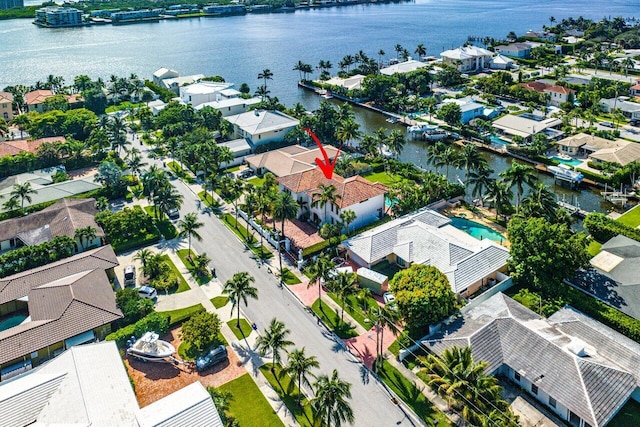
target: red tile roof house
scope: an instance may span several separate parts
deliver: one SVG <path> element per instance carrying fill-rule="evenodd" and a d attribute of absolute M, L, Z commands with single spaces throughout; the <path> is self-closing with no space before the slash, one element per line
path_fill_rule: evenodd
<path fill-rule="evenodd" d="M 60 144 L 65 143 L 66 138 L 62 136 L 58 136 L 54 137 L 50 137 L 31 140 L 19 139 L 21 140 L 9 140 L 0 143 L 0 157 L 17 155 L 22 152 L 28 152 L 36 154 L 40 146 L 45 143 Z"/>
<path fill-rule="evenodd" d="M 278 178 L 281 190 L 291 193 L 296 200 L 306 202 L 303 208 L 299 210 L 298 217 L 305 212 L 309 212 L 309 219 L 314 222 L 321 223 L 341 223 L 340 214 L 347 209 L 356 212 L 356 219 L 350 225 L 350 230 L 354 230 L 365 226 L 381 218 L 385 211 L 385 195 L 388 189 L 385 185 L 378 183 L 373 183 L 359 176 L 344 178 L 334 173 L 331 180 L 327 179 L 318 167 L 310 170 Z M 330 203 L 325 207 L 320 205 L 313 207 L 314 194 L 318 193 L 320 184 L 336 186 L 336 194 L 341 197 L 336 204 Z"/>
<path fill-rule="evenodd" d="M 42 363 L 74 345 L 105 338 L 111 331 L 111 323 L 123 317 L 116 305 L 115 297 L 110 279 L 114 277 L 113 269 L 119 263 L 111 246 L 104 246 L 40 267 L 6 277 L 0 279 L 0 319 L 10 326 L 0 331 L 0 382 Z"/>
<path fill-rule="evenodd" d="M 43 106 L 44 101 L 48 98 L 52 97 L 56 95 L 50 90 L 44 90 L 40 89 L 38 90 L 32 91 L 25 94 L 25 99 L 27 106 L 27 112 L 35 111 L 41 113 L 44 111 Z M 77 108 L 82 106 L 83 101 L 82 97 L 78 94 L 73 94 L 71 95 L 64 95 L 68 102 L 70 108 Z"/>
<path fill-rule="evenodd" d="M 527 89 L 535 91 L 539 93 L 546 93 L 550 95 L 549 102 L 550 104 L 558 107 L 562 104 L 569 101 L 571 95 L 575 93 L 575 91 L 571 89 L 562 86 L 556 85 L 552 85 L 542 82 L 535 81 L 533 82 L 522 83 L 519 85 Z"/>

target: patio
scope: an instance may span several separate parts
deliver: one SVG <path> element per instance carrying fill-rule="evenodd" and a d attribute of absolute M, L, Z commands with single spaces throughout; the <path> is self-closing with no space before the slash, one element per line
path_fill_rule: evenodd
<path fill-rule="evenodd" d="M 296 219 L 294 220 L 286 220 L 284 230 L 285 236 L 289 238 L 293 246 L 300 249 L 304 249 L 325 240 L 318 234 L 316 227 L 311 224 Z M 274 226 L 274 220 L 267 217 L 265 221 L 265 225 L 272 227 L 279 231 L 281 230 L 281 223 L 277 220 Z"/>

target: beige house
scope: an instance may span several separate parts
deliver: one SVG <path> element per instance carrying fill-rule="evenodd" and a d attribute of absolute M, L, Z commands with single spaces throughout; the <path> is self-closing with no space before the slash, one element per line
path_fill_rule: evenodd
<path fill-rule="evenodd" d="M 490 67 L 493 53 L 485 49 L 474 46 L 464 46 L 459 48 L 445 51 L 440 54 L 443 64 L 454 67 L 463 73 L 469 72 L 480 71 Z"/>
<path fill-rule="evenodd" d="M 0 332 L 0 382 L 56 356 L 67 348 L 90 341 L 101 340 L 111 331 L 110 323 L 123 317 L 121 311 L 116 307 L 115 298 L 110 280 L 114 277 L 113 269 L 119 263 L 111 246 L 104 246 L 49 264 L 0 279 L 0 318 L 6 321 L 10 318 L 14 325 Z"/>
<path fill-rule="evenodd" d="M 246 158 L 246 162 L 258 175 L 262 175 L 267 172 L 271 172 L 277 177 L 281 177 L 310 170 L 317 167 L 316 158 L 324 159 L 319 148 L 310 149 L 297 145 L 281 148 L 280 149 L 254 155 Z M 338 149 L 330 145 L 325 145 L 324 148 L 330 160 L 332 162 L 338 151 Z"/>
<path fill-rule="evenodd" d="M 565 138 L 556 142 L 557 148 L 559 152 L 574 156 L 588 156 L 602 149 L 614 148 L 620 146 L 621 142 L 615 141 L 583 133 L 579 133 Z"/>
<path fill-rule="evenodd" d="M 40 113 L 44 112 L 44 105 L 45 100 L 56 95 L 50 90 L 40 90 L 42 89 L 29 92 L 25 94 L 25 99 L 27 106 L 27 112 L 35 111 Z M 83 100 L 79 94 L 73 94 L 71 95 L 63 95 L 69 104 L 69 108 L 76 108 L 82 106 Z"/>
<path fill-rule="evenodd" d="M 8 92 L 4 92 L 0 91 L 0 118 L 4 118 L 7 122 L 13 119 L 13 109 L 12 105 L 13 101 L 13 95 Z"/>
<path fill-rule="evenodd" d="M 559 127 L 563 122 L 557 118 L 546 118 L 524 114 L 518 115 L 512 115 L 508 114 L 494 121 L 491 125 L 502 134 L 510 138 L 517 136 L 524 138 L 526 140 L 530 140 L 535 134 L 544 133 L 551 139 L 553 139 L 563 134 L 563 133 L 555 128 Z"/>
<path fill-rule="evenodd" d="M 254 110 L 243 113 L 226 117 L 224 118 L 233 125 L 235 133 L 237 137 L 244 138 L 254 147 L 275 142 L 282 142 L 287 134 L 299 125 L 299 121 L 296 119 L 276 110 Z"/>

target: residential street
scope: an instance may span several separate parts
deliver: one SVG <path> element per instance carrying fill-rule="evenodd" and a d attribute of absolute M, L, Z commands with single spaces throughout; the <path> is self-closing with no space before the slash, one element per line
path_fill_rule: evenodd
<path fill-rule="evenodd" d="M 172 183 L 185 199 L 180 213 L 181 219 L 186 213 L 200 211 L 199 219 L 206 225 L 197 232 L 203 237 L 201 243 L 193 239 L 192 245 L 199 254 L 205 252 L 212 260 L 211 264 L 216 270 L 218 280 L 223 283 L 235 273 L 241 271 L 248 271 L 256 280 L 254 285 L 258 288 L 259 300 L 250 300 L 248 307 L 242 306 L 242 310 L 249 321 L 257 323 L 259 333 L 275 316 L 291 330 L 290 339 L 298 347 L 306 347 L 307 353 L 315 355 L 320 363 L 322 373 L 330 373 L 333 369 L 337 369 L 342 379 L 351 383 L 352 398 L 351 402 L 357 426 L 367 426 L 416 425 L 390 399 L 389 395 L 373 378 L 368 376 L 368 370 L 361 365 L 358 360 L 342 347 L 342 341 L 334 341 L 332 334 L 319 325 L 290 291 L 284 287 L 280 287 L 277 278 L 268 272 L 268 265 L 260 266 L 253 255 L 215 215 L 201 210 L 204 206 L 190 188 L 180 180 L 173 180 Z M 147 158 L 148 150 L 143 148 L 142 153 L 146 162 L 161 165 L 162 161 Z M 140 147 L 136 141 L 133 145 Z"/>

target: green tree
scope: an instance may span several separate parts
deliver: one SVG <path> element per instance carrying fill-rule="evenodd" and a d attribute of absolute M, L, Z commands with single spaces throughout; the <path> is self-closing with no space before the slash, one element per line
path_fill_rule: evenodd
<path fill-rule="evenodd" d="M 465 194 L 468 193 L 468 187 L 470 180 L 470 172 L 477 169 L 484 161 L 476 145 L 471 143 L 467 143 L 464 147 L 459 156 L 459 164 L 464 168 L 465 172 Z"/>
<path fill-rule="evenodd" d="M 196 348 L 199 352 L 203 351 L 216 341 L 221 327 L 221 322 L 217 314 L 206 311 L 203 311 L 194 315 L 182 324 L 181 336 L 182 340 L 190 346 Z"/>
<path fill-rule="evenodd" d="M 257 299 L 258 297 L 258 289 L 251 285 L 256 279 L 247 272 L 239 272 L 234 274 L 232 278 L 226 281 L 222 293 L 230 298 L 232 302 L 232 310 L 237 309 L 237 320 L 236 327 L 240 329 L 240 302 L 243 302 L 246 307 L 248 304 L 248 298 Z"/>
<path fill-rule="evenodd" d="M 376 306 L 373 310 L 370 311 L 370 315 L 373 320 L 376 331 L 376 359 L 374 365 L 374 371 L 377 371 L 384 351 L 384 329 L 388 327 L 394 336 L 398 334 L 400 330 L 398 326 L 399 315 L 395 305 Z"/>
<path fill-rule="evenodd" d="M 335 268 L 335 264 L 331 260 L 330 256 L 327 254 L 322 254 L 316 258 L 315 262 L 311 265 L 310 270 L 311 275 L 310 280 L 307 287 L 312 287 L 315 281 L 318 287 L 318 294 L 319 304 L 322 308 L 321 290 L 322 292 L 322 281 L 328 281 L 330 278 L 330 272 Z"/>
<path fill-rule="evenodd" d="M 336 204 L 340 199 L 341 201 L 341 196 L 337 192 L 335 185 L 331 184 L 318 184 L 318 190 L 312 194 L 312 207 L 319 207 L 324 209 L 323 221 L 321 222 L 325 223 L 329 222 L 327 218 L 327 205 Z"/>
<path fill-rule="evenodd" d="M 348 297 L 355 294 L 358 290 L 357 285 L 357 276 L 355 273 L 339 272 L 336 276 L 329 281 L 328 285 L 332 292 L 337 296 L 340 301 L 341 309 L 341 322 L 344 323 L 344 308 Z"/>
<path fill-rule="evenodd" d="M 281 353 L 285 348 L 294 344 L 294 343 L 286 338 L 290 334 L 290 330 L 286 328 L 285 324 L 275 318 L 273 318 L 263 334 L 258 337 L 256 341 L 256 346 L 260 355 L 265 356 L 270 350 L 272 358 L 271 372 L 275 372 L 275 365 L 280 363 L 281 359 Z"/>
<path fill-rule="evenodd" d="M 528 187 L 533 187 L 537 181 L 536 170 L 531 166 L 514 161 L 508 169 L 504 170 L 499 174 L 510 188 L 516 187 L 516 211 L 519 210 L 521 198 L 524 191 L 524 187 L 525 183 Z"/>
<path fill-rule="evenodd" d="M 302 385 L 311 386 L 309 379 L 310 374 L 312 377 L 311 370 L 313 368 L 319 368 L 319 363 L 315 356 L 307 356 L 305 353 L 305 346 L 300 349 L 295 349 L 288 353 L 288 362 L 286 367 L 281 371 L 281 375 L 289 375 L 296 379 L 299 392 L 297 398 L 297 404 L 300 406 L 302 395 Z M 294 382 L 292 380 L 289 384 L 289 388 L 288 392 L 291 393 L 293 389 Z"/>
<path fill-rule="evenodd" d="M 191 250 L 191 239 L 193 236 L 196 240 L 201 241 L 202 239 L 201 235 L 196 231 L 205 225 L 201 222 L 199 222 L 197 216 L 196 212 L 186 214 L 184 218 L 178 222 L 178 226 L 180 230 L 179 235 L 181 238 L 188 237 L 188 258 L 191 258 L 192 253 Z"/>
<path fill-rule="evenodd" d="M 122 320 L 122 324 L 132 324 L 154 311 L 154 304 L 152 300 L 140 297 L 137 289 L 125 288 L 127 289 L 118 289 L 116 292 L 116 303 L 122 312 L 124 316 Z"/>
<path fill-rule="evenodd" d="M 555 224 L 549 222 L 543 218 L 534 218 L 524 219 L 516 217 L 508 223 L 508 233 L 511 244 L 510 253 L 509 268 L 516 283 L 523 283 L 532 284 L 535 288 L 544 289 L 553 293 L 558 293 L 561 288 L 562 280 L 575 274 L 576 269 L 586 266 L 589 259 L 586 249 L 587 245 L 586 236 L 582 233 L 573 233 L 568 225 L 563 223 Z"/>
<path fill-rule="evenodd" d="M 273 201 L 273 211 L 274 219 L 281 221 L 281 228 L 280 239 L 285 239 L 284 226 L 286 220 L 291 220 L 297 218 L 298 208 L 296 200 L 290 193 L 284 192 L 278 193 Z M 282 273 L 283 269 L 282 264 L 282 252 L 281 241 L 278 242 L 279 266 L 279 271 Z M 280 276 L 280 282 L 282 283 L 283 278 L 281 273 Z"/>
<path fill-rule="evenodd" d="M 228 414 L 230 406 L 230 402 L 234 400 L 234 396 L 229 392 L 220 390 L 213 387 L 207 387 L 207 391 L 210 395 L 217 410 L 220 416 L 222 422 L 225 427 L 238 427 L 236 420 Z"/>
<path fill-rule="evenodd" d="M 107 190 L 113 195 L 119 193 L 125 185 L 122 179 L 122 172 L 118 166 L 114 162 L 108 161 L 103 161 L 98 167 L 98 172 L 94 179 L 98 182 L 104 185 Z"/>
<path fill-rule="evenodd" d="M 346 224 L 346 228 L 347 236 L 350 232 L 349 228 L 350 224 L 356 220 L 357 216 L 355 212 L 355 211 L 347 209 L 347 210 L 342 211 L 340 214 L 340 219 Z"/>
<path fill-rule="evenodd" d="M 12 191 L 10 193 L 10 197 L 15 200 L 20 199 L 20 206 L 23 211 L 24 209 L 24 201 L 31 203 L 32 199 L 31 195 L 37 194 L 38 192 L 37 190 L 33 189 L 30 182 L 26 182 L 21 184 L 20 183 L 16 184 L 12 187 Z"/>
<path fill-rule="evenodd" d="M 485 164 L 485 165 L 481 167 L 476 170 L 470 172 L 469 176 L 468 181 L 472 186 L 472 190 L 471 195 L 478 198 L 483 199 L 485 191 L 489 188 L 493 180 L 491 176 L 494 172 L 494 170 L 490 168 Z"/>
<path fill-rule="evenodd" d="M 90 226 L 86 226 L 75 230 L 74 233 L 74 237 L 79 240 L 80 243 L 83 250 L 96 238 L 96 231 L 97 231 L 94 227 Z M 85 244 L 86 241 L 86 246 Z"/>
<path fill-rule="evenodd" d="M 386 141 L 387 145 L 389 149 L 393 154 L 396 159 L 399 157 L 406 143 L 405 136 L 403 132 L 397 129 L 393 129 L 390 133 Z"/>
<path fill-rule="evenodd" d="M 316 419 L 320 421 L 323 426 L 341 427 L 345 423 L 353 424 L 355 421 L 353 411 L 348 401 L 351 397 L 351 384 L 340 379 L 338 371 L 333 369 L 331 376 L 323 375 L 319 376 L 314 384 L 315 396 L 310 402 Z"/>
<path fill-rule="evenodd" d="M 428 265 L 415 264 L 408 268 L 397 273 L 390 282 L 390 289 L 395 293 L 395 300 L 400 314 L 403 318 L 409 330 L 414 331 L 422 331 L 430 325 L 434 324 L 452 314 L 457 308 L 457 301 L 446 276 L 436 268 Z"/>
<path fill-rule="evenodd" d="M 151 250 L 147 248 L 143 248 L 136 253 L 133 258 L 134 261 L 138 261 L 142 264 L 143 270 L 144 273 L 147 274 L 147 267 L 151 259 L 154 255 L 154 254 Z"/>
<path fill-rule="evenodd" d="M 456 127 L 460 126 L 461 122 L 461 109 L 459 105 L 455 103 L 451 102 L 452 103 L 447 103 L 441 106 L 437 114 L 438 118 L 445 121 L 449 126 Z"/>

